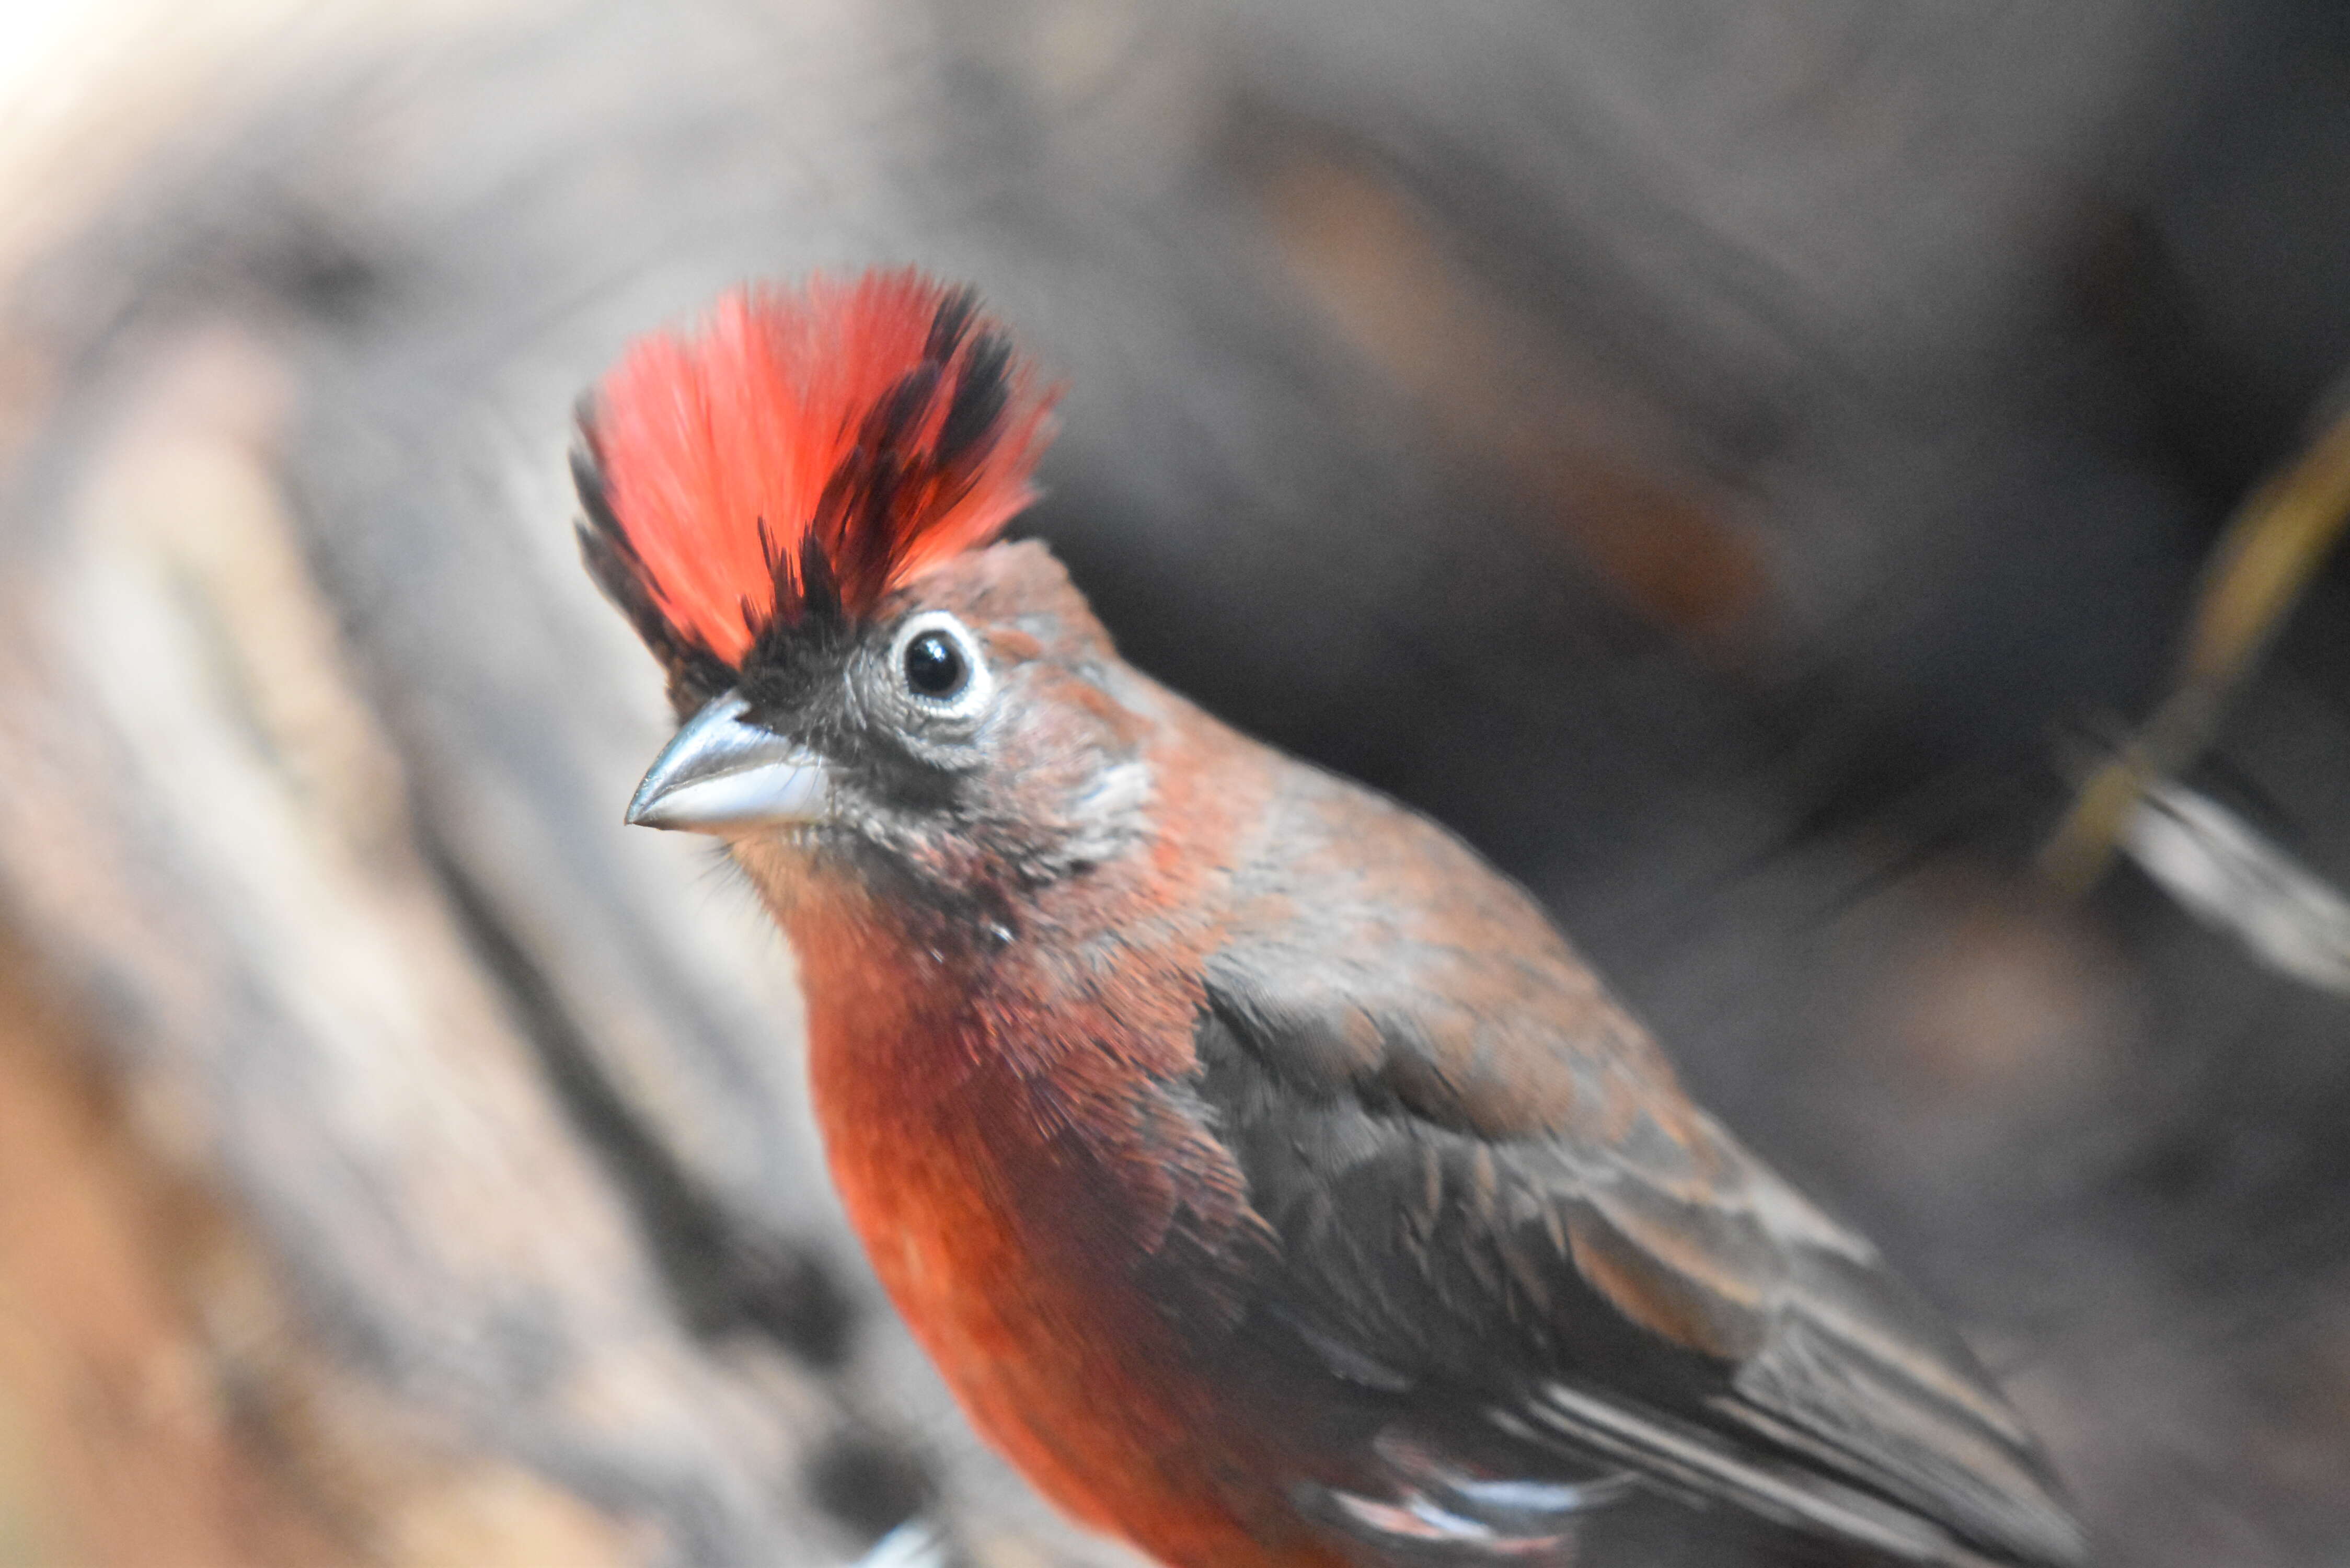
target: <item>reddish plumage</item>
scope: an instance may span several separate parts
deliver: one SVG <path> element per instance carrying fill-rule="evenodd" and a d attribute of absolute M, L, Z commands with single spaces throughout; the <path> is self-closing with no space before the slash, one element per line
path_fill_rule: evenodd
<path fill-rule="evenodd" d="M 867 616 L 888 591 L 993 536 L 1033 498 L 1028 477 L 1044 441 L 1051 398 L 975 309 L 972 296 L 907 270 L 868 273 L 846 285 L 816 275 L 794 292 L 754 286 L 726 295 L 691 336 L 653 335 L 636 341 L 598 389 L 586 422 L 608 503 L 637 562 L 635 577 L 673 632 L 734 668 L 773 620 L 797 621 L 806 605 L 807 545 L 821 551 L 849 615 Z"/>
<path fill-rule="evenodd" d="M 815 1105 L 835 1179 L 883 1282 L 978 1428 L 1062 1508 L 1180 1568 L 1563 1563 L 1586 1515 L 1631 1519 L 1685 1501 L 1919 1564 L 2074 1564 L 2083 1548 L 2030 1439 L 1958 1340 L 1852 1235 L 1807 1205 L 1685 1098 L 1659 1052 L 1523 893 L 1431 823 L 1244 738 L 1129 668 L 1040 545 L 984 545 L 1024 498 L 1045 403 L 961 296 L 904 274 L 730 301 L 699 339 L 639 345 L 592 408 L 580 473 L 588 564 L 668 668 L 687 726 L 639 794 L 651 822 L 722 833 L 799 953 Z"/>
<path fill-rule="evenodd" d="M 1230 1154 L 1190 1121 L 1145 1122 L 1132 1090 L 1196 1070 L 1189 1026 L 1202 999 L 1198 971 L 1215 933 L 1182 913 L 1205 859 L 1160 882 L 1122 877 L 1028 918 L 1107 925 L 1154 939 L 1151 961 L 1084 978 L 1045 951 L 983 977 L 967 939 L 943 935 L 923 916 L 787 850 L 772 863 L 755 847 L 745 854 L 798 954 L 808 1010 L 811 1087 L 834 1182 L 886 1290 L 983 1436 L 1071 1516 L 1188 1568 L 1343 1568 L 1347 1560 L 1274 1494 L 1252 1501 L 1234 1495 L 1233 1471 L 1273 1473 L 1278 1457 L 1252 1429 L 1292 1418 L 1252 1403 L 1253 1379 L 1221 1385 L 1183 1374 L 1192 1337 L 1126 1270 L 1138 1240 L 1161 1250 L 1178 1224 L 1191 1241 L 1230 1245 L 1264 1239 Z M 1240 1303 L 1218 1299 L 1205 1271 L 1180 1315 L 1236 1327 Z M 1239 798 L 1192 803 L 1197 830 L 1228 835 Z"/>

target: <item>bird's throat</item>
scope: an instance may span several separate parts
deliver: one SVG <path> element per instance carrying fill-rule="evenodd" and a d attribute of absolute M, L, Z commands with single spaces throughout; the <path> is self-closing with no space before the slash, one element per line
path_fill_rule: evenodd
<path fill-rule="evenodd" d="M 1259 1480 L 1237 1498 L 1226 1411 L 1211 1407 L 1217 1382 L 1196 1376 L 1197 1333 L 1223 1320 L 1215 1259 L 1240 1251 L 1262 1228 L 1227 1153 L 1161 1089 L 1191 1072 L 1204 932 L 1137 903 L 1031 911 L 1035 925 L 1062 933 L 1050 950 L 931 924 L 932 913 L 875 888 L 846 862 L 775 843 L 743 860 L 795 947 L 806 1008 L 812 1099 L 835 1183 L 883 1285 L 981 1433 L 1072 1516 L 1143 1545 L 1162 1561 L 1231 1568 L 1336 1568 L 1337 1559 L 1301 1537 L 1280 1490 Z M 1147 1282 L 1180 1242 L 1198 1299 L 1166 1301 Z M 1076 929 L 1094 929 L 1124 964 L 1093 963 L 1066 940 Z M 1124 940 L 1150 938 L 1149 960 Z"/>

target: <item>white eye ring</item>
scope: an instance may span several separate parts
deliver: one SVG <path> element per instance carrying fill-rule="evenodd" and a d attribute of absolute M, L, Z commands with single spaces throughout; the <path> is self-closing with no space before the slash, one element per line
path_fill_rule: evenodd
<path fill-rule="evenodd" d="M 953 719 L 970 719 L 984 711 L 994 693 L 994 679 L 975 637 L 951 612 L 932 609 L 910 617 L 892 639 L 889 659 L 889 674 L 903 696 L 923 713 Z M 926 681 L 941 680 L 942 676 L 953 679 L 932 689 Z"/>

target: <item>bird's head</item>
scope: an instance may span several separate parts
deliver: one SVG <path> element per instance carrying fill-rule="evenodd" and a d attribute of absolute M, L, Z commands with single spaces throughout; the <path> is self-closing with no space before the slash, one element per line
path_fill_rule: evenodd
<path fill-rule="evenodd" d="M 628 821 L 733 839 L 747 864 L 911 877 L 944 894 L 1011 891 L 1006 883 L 1058 877 L 1117 853 L 1140 833 L 1150 787 L 1141 750 L 1150 698 L 1043 545 L 991 542 L 1033 495 L 1028 476 L 1046 437 L 1052 398 L 965 291 L 950 291 L 910 271 L 729 295 L 694 333 L 639 339 L 584 404 L 575 470 L 583 504 L 582 546 L 592 574 L 664 665 L 681 729 L 642 781 Z"/>

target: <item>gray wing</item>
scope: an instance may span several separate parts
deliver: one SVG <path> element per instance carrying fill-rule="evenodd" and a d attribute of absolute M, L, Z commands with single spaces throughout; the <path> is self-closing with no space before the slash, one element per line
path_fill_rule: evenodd
<path fill-rule="evenodd" d="M 1486 1529 L 1496 1542 L 1540 1542 L 1546 1524 L 1638 1489 L 1713 1503 L 1913 1562 L 2078 1563 L 2085 1546 L 2031 1438 L 1953 1332 L 1882 1265 L 1871 1246 L 1821 1214 L 1686 1100 L 1650 1040 L 1609 998 L 1526 897 L 1444 834 L 1378 798 L 1316 778 L 1263 866 L 1241 867 L 1236 935 L 1209 962 L 1198 1093 L 1281 1244 L 1252 1284 L 1263 1312 L 1291 1329 L 1333 1375 L 1391 1398 L 1397 1417 L 1380 1438 L 1393 1493 L 1340 1501 L 1341 1511 L 1379 1511 L 1397 1530 Z"/>

